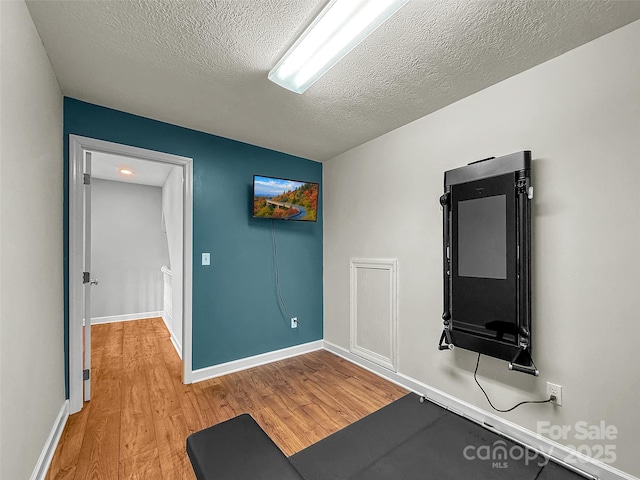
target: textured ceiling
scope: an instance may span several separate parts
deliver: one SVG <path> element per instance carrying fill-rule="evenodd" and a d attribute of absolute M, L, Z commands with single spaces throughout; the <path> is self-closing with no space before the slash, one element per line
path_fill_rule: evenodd
<path fill-rule="evenodd" d="M 412 0 L 301 96 L 267 81 L 267 73 L 325 4 L 324 0 L 203 0 L 53 1 L 28 1 L 29 8 L 65 95 L 136 114 L 319 161 L 323 161 L 640 18 L 640 1 L 536 0 Z"/>

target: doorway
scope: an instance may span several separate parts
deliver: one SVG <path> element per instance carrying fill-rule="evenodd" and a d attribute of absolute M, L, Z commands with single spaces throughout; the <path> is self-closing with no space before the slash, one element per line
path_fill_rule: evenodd
<path fill-rule="evenodd" d="M 170 169 L 179 173 L 181 178 L 172 189 L 182 196 L 181 215 L 174 215 L 174 220 L 180 217 L 181 237 L 173 244 L 180 244 L 182 252 L 176 255 L 182 262 L 175 262 L 179 280 L 173 286 L 181 292 L 181 306 L 173 316 L 175 337 L 180 339 L 182 359 L 182 383 L 191 383 L 192 368 L 191 351 L 192 340 L 191 335 L 192 221 L 192 159 L 174 155 L 73 135 L 69 136 L 69 156 L 70 160 L 69 179 L 69 331 L 69 386 L 70 414 L 82 409 L 84 399 L 88 399 L 91 381 L 90 364 L 90 322 L 86 322 L 83 334 L 83 319 L 92 315 L 84 311 L 90 307 L 91 272 L 86 273 L 85 266 L 90 264 L 87 254 L 91 245 L 90 226 L 91 189 L 89 177 L 92 160 L 125 157 L 139 163 L 137 168 L 144 168 L 143 161 L 148 166 L 164 167 L 166 173 Z M 82 349 L 85 342 L 88 349 Z"/>

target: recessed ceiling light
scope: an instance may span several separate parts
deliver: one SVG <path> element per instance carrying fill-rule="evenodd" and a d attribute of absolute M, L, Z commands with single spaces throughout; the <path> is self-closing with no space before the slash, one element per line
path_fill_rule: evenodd
<path fill-rule="evenodd" d="M 331 0 L 283 57 L 268 74 L 269 80 L 300 95 L 377 28 L 409 1 L 407 0 Z"/>
<path fill-rule="evenodd" d="M 134 172 L 132 170 L 124 168 L 122 168 L 119 170 L 121 174 L 128 175 L 133 175 Z"/>

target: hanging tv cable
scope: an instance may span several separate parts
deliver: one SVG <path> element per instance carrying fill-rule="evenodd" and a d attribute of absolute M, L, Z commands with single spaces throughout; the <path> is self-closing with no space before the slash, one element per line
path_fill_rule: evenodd
<path fill-rule="evenodd" d="M 278 254 L 276 237 L 275 230 L 274 219 L 271 222 L 272 239 L 274 258 L 275 269 L 276 291 L 279 304 L 283 312 L 288 318 L 292 318 L 292 315 L 289 314 L 286 304 L 282 296 L 280 287 L 279 278 Z M 296 318 L 296 323 L 299 323 L 297 319 Z"/>

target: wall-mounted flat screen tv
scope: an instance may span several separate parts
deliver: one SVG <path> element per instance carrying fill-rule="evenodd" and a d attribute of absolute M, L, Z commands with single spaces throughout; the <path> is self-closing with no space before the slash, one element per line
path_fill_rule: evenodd
<path fill-rule="evenodd" d="M 317 218 L 317 210 L 319 190 L 319 183 L 254 175 L 253 180 L 253 208 L 252 217 L 259 218 L 315 222 Z"/>

